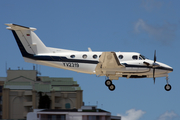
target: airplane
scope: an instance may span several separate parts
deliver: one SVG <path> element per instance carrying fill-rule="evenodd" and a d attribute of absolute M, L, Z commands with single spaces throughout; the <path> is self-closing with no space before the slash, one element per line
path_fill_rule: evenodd
<path fill-rule="evenodd" d="M 171 85 L 169 84 L 168 73 L 172 72 L 173 68 L 165 64 L 156 61 L 156 51 L 154 51 L 154 60 L 149 59 L 139 53 L 135 52 L 114 52 L 110 51 L 104 52 L 96 52 L 91 50 L 91 48 L 88 48 L 88 51 L 78 51 L 48 47 L 44 46 L 46 45 L 40 40 L 40 38 L 33 32 L 38 29 L 31 27 L 27 27 L 10 23 L 12 24 L 4 24 L 8 26 L 7 29 L 12 31 L 13 34 L 22 55 L 26 63 L 27 62 L 53 67 L 69 70 L 82 73 L 93 74 L 99 76 L 106 76 L 107 80 L 106 79 L 105 84 L 109 89 L 111 91 L 115 90 L 115 86 L 112 82 L 112 80 L 117 80 L 121 77 L 130 78 L 153 78 L 154 82 L 156 77 L 166 77 L 166 81 L 167 83 L 164 87 L 166 91 L 171 91 Z"/>

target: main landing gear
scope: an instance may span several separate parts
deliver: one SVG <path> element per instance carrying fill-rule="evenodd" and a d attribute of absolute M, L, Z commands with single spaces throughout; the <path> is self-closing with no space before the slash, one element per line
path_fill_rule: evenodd
<path fill-rule="evenodd" d="M 170 91 L 171 89 L 171 84 L 170 86 L 168 77 L 166 77 L 166 81 L 167 83 L 164 87 L 166 91 Z"/>
<path fill-rule="evenodd" d="M 115 86 L 116 85 L 112 84 L 112 80 L 109 79 L 105 81 L 105 85 L 109 88 L 110 91 L 114 91 L 115 90 Z"/>

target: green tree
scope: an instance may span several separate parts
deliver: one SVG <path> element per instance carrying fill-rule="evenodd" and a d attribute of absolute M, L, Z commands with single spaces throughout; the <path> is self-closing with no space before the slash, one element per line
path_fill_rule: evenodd
<path fill-rule="evenodd" d="M 41 109 L 50 109 L 50 107 L 51 101 L 48 95 L 46 93 L 43 97 L 42 92 L 39 92 L 39 104 L 38 108 Z"/>

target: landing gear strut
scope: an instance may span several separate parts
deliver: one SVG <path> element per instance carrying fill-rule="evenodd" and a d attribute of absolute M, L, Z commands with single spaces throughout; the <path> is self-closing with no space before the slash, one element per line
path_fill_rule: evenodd
<path fill-rule="evenodd" d="M 170 91 L 171 89 L 171 84 L 170 86 L 168 77 L 166 77 L 166 81 L 167 83 L 164 87 L 166 91 Z"/>
<path fill-rule="evenodd" d="M 110 91 L 114 91 L 115 90 L 115 86 L 116 85 L 112 84 L 112 80 L 109 79 L 105 81 L 105 85 L 109 88 Z"/>

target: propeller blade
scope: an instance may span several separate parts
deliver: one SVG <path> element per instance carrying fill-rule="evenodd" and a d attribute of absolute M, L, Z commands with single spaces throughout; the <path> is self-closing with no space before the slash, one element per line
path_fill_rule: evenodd
<path fill-rule="evenodd" d="M 155 49 L 154 56 L 154 64 L 156 61 L 156 51 Z"/>
<path fill-rule="evenodd" d="M 155 83 L 155 68 L 153 68 L 153 75 L 154 85 Z"/>
<path fill-rule="evenodd" d="M 154 85 L 155 83 L 155 68 L 159 66 L 160 65 L 156 63 L 156 49 L 154 52 L 154 62 L 152 66 L 153 70 L 153 75 Z"/>

